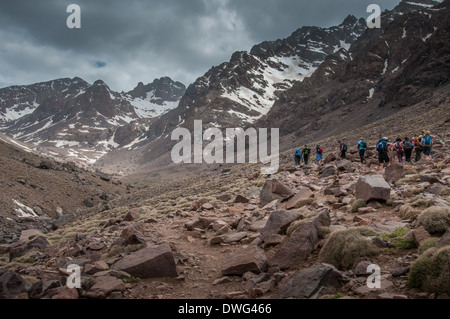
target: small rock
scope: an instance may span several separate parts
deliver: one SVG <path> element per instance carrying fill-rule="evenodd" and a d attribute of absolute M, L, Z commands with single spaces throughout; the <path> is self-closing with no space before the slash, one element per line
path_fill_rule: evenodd
<path fill-rule="evenodd" d="M 372 264 L 370 261 L 362 261 L 355 267 L 354 274 L 357 276 L 367 276 L 371 274 L 371 273 L 367 271 L 368 267 Z"/>
<path fill-rule="evenodd" d="M 206 203 L 202 205 L 202 208 L 205 210 L 213 210 L 214 208 L 214 206 L 213 205 L 209 203 Z"/>
<path fill-rule="evenodd" d="M 121 280 L 111 276 L 104 276 L 96 278 L 96 284 L 86 293 L 86 297 L 95 299 L 99 299 L 108 297 L 111 292 L 116 291 L 122 292 L 126 290 L 125 285 Z"/>
<path fill-rule="evenodd" d="M 219 285 L 232 282 L 232 280 L 228 277 L 224 277 L 220 278 L 214 281 L 212 285 Z"/>
<path fill-rule="evenodd" d="M 245 204 L 250 202 L 251 201 L 247 198 L 241 195 L 237 195 L 234 201 L 234 203 L 243 203 Z"/>
<path fill-rule="evenodd" d="M 410 267 L 400 267 L 396 268 L 392 274 L 393 277 L 399 277 L 405 275 L 410 271 Z"/>
<path fill-rule="evenodd" d="M 412 238 L 417 247 L 420 247 L 423 243 L 425 241 L 432 236 L 425 230 L 423 226 L 420 227 L 412 230 Z"/>
<path fill-rule="evenodd" d="M 140 215 L 138 210 L 134 209 L 127 213 L 123 219 L 125 221 L 133 221 L 139 219 Z"/>

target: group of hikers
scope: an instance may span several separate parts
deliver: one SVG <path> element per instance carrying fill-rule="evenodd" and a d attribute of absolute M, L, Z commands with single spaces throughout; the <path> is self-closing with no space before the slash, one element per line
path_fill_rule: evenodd
<path fill-rule="evenodd" d="M 391 158 L 397 156 L 398 162 L 402 165 L 404 156 L 406 162 L 411 163 L 413 151 L 415 155 L 415 162 L 416 162 L 422 159 L 422 153 L 425 159 L 430 159 L 432 155 L 432 149 L 435 138 L 432 136 L 430 131 L 423 131 L 421 136 L 415 135 L 411 138 L 398 138 L 392 142 L 386 137 L 381 138 L 376 145 L 376 149 L 378 153 L 378 161 L 382 170 L 385 165 L 390 166 Z M 298 168 L 302 161 L 308 166 L 311 151 L 306 144 L 303 149 L 297 148 L 294 155 L 295 164 Z M 361 137 L 358 142 L 357 146 L 361 163 L 366 163 L 365 155 L 368 148 L 367 142 Z M 318 165 L 322 165 L 324 160 L 322 145 L 317 145 L 315 149 L 316 155 L 316 162 Z M 348 147 L 343 141 L 339 141 L 339 159 L 345 159 Z"/>

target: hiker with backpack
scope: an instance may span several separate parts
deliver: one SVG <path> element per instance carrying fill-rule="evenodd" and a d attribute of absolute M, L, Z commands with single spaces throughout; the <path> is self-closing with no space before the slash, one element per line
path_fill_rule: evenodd
<path fill-rule="evenodd" d="M 394 144 L 394 149 L 396 150 L 399 164 L 401 164 L 403 162 L 404 148 L 401 138 L 397 138 Z"/>
<path fill-rule="evenodd" d="M 404 149 L 405 155 L 405 159 L 407 163 L 411 163 L 412 152 L 414 147 L 413 143 L 408 139 L 410 138 L 406 137 L 405 138 L 403 142 Z"/>
<path fill-rule="evenodd" d="M 296 167 L 299 167 L 300 166 L 300 162 L 302 157 L 302 153 L 300 149 L 301 148 L 297 148 L 295 152 L 294 157 Z"/>
<path fill-rule="evenodd" d="M 365 163 L 365 153 L 367 148 L 367 144 L 362 137 L 361 137 L 358 143 L 359 156 L 360 156 L 361 163 Z"/>
<path fill-rule="evenodd" d="M 309 156 L 311 151 L 308 147 L 309 146 L 305 145 L 303 151 L 302 150 L 303 156 L 303 158 L 305 165 L 308 165 L 309 160 Z"/>
<path fill-rule="evenodd" d="M 415 162 L 416 162 L 420 161 L 422 152 L 421 141 L 422 140 L 421 138 L 417 136 L 417 133 L 412 139 L 413 144 L 415 153 Z"/>
<path fill-rule="evenodd" d="M 427 131 L 424 136 L 421 143 L 422 149 L 423 154 L 426 159 L 431 159 L 431 152 L 433 144 L 433 138 L 431 135 L 430 131 Z"/>
<path fill-rule="evenodd" d="M 340 151 L 339 156 L 341 159 L 345 159 L 346 158 L 347 146 L 343 141 L 339 141 L 340 147 Z"/>
<path fill-rule="evenodd" d="M 388 167 L 390 164 L 390 159 L 388 153 L 388 139 L 386 136 L 378 141 L 376 148 L 378 152 L 378 157 L 380 165 L 380 170 L 382 170 L 384 166 L 384 164 L 385 162 Z"/>
<path fill-rule="evenodd" d="M 316 148 L 316 161 L 318 165 L 322 165 L 323 163 L 323 158 L 324 160 L 323 153 L 323 148 L 319 145 L 317 145 Z"/>

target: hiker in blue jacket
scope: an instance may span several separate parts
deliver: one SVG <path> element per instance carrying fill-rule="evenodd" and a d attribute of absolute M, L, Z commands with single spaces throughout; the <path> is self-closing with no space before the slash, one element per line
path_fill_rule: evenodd
<path fill-rule="evenodd" d="M 421 147 L 422 145 L 422 151 L 426 159 L 431 159 L 431 152 L 433 144 L 433 138 L 431 135 L 430 131 L 426 131 L 425 135 L 422 140 Z"/>
<path fill-rule="evenodd" d="M 380 139 L 378 143 L 377 144 L 376 148 L 378 152 L 378 158 L 380 165 L 380 170 L 382 170 L 384 168 L 385 162 L 388 167 L 390 164 L 390 160 L 388 152 L 388 142 L 389 142 L 387 137 L 383 137 L 385 138 Z"/>
<path fill-rule="evenodd" d="M 298 168 L 300 166 L 301 156 L 302 158 L 302 153 L 300 149 L 301 148 L 297 148 L 294 155 L 295 164 Z"/>
<path fill-rule="evenodd" d="M 359 139 L 358 146 L 359 154 L 361 162 L 361 163 L 365 163 L 365 153 L 367 148 L 367 144 L 362 137 Z"/>

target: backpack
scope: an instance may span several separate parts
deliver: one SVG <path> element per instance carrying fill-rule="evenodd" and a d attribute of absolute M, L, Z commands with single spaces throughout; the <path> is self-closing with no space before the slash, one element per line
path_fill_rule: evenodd
<path fill-rule="evenodd" d="M 413 148 L 413 146 L 411 142 L 409 141 L 404 141 L 404 148 L 408 150 L 414 149 Z"/>
<path fill-rule="evenodd" d="M 426 135 L 423 140 L 422 144 L 426 146 L 431 146 L 432 144 L 432 137 L 430 135 Z"/>
<path fill-rule="evenodd" d="M 300 149 L 297 149 L 295 153 L 295 156 L 300 157 L 302 153 L 301 153 Z"/>
<path fill-rule="evenodd" d="M 324 153 L 323 152 L 323 149 L 321 148 L 317 148 L 317 152 L 320 154 Z"/>
<path fill-rule="evenodd" d="M 304 149 L 303 151 L 304 155 L 309 155 L 310 151 L 310 149 Z"/>
<path fill-rule="evenodd" d="M 362 141 L 361 144 L 361 148 L 366 149 L 367 149 L 367 143 L 364 141 Z"/>
<path fill-rule="evenodd" d="M 346 152 L 347 150 L 348 149 L 346 144 L 344 144 L 343 147 L 343 152 Z"/>
<path fill-rule="evenodd" d="M 382 152 L 386 150 L 386 147 L 387 145 L 384 140 L 380 140 L 377 144 L 376 147 L 378 152 Z"/>
<path fill-rule="evenodd" d="M 403 147 L 402 142 L 398 141 L 397 141 L 395 145 L 396 145 L 397 150 L 403 150 Z"/>

